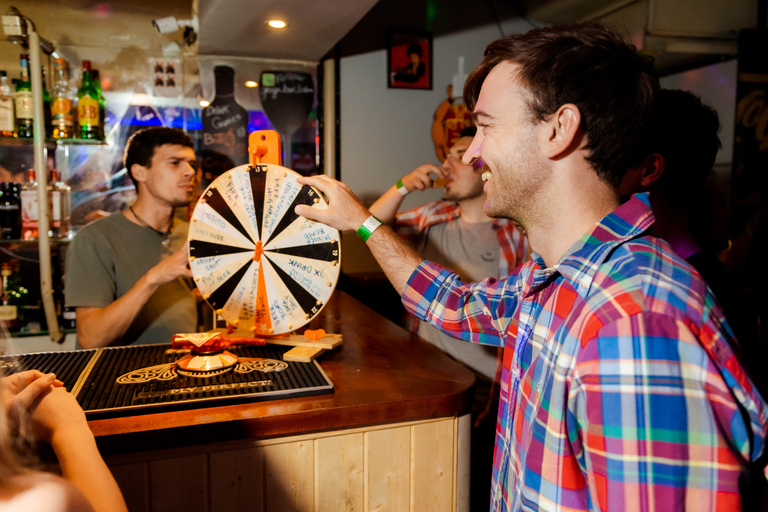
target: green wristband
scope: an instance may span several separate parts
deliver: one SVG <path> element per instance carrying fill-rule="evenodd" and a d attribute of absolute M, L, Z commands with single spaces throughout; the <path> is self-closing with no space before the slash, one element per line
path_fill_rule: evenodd
<path fill-rule="evenodd" d="M 409 192 L 402 182 L 402 178 L 396 183 L 396 187 L 399 194 L 403 196 L 407 195 Z"/>
<path fill-rule="evenodd" d="M 367 241 L 371 235 L 382 223 L 379 219 L 372 215 L 358 228 L 357 233 L 364 242 L 368 242 Z"/>

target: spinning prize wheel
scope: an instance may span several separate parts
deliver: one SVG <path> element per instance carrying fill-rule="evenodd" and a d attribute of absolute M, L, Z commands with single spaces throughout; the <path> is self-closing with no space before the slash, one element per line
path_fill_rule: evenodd
<path fill-rule="evenodd" d="M 296 215 L 293 208 L 300 203 L 322 208 L 328 206 L 323 197 L 313 188 L 297 183 L 299 173 L 275 164 L 256 164 L 236 167 L 216 178 L 205 191 L 197 203 L 190 222 L 189 237 L 190 266 L 196 285 L 205 299 L 219 315 L 238 330 L 250 330 L 256 335 L 277 335 L 295 330 L 306 324 L 320 312 L 332 294 L 339 276 L 340 247 L 338 230 Z"/>

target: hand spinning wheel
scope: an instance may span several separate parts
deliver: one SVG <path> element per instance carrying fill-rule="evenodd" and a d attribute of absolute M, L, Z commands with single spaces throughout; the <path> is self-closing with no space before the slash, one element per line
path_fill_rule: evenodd
<path fill-rule="evenodd" d="M 250 330 L 256 335 L 277 335 L 295 330 L 306 324 L 319 313 L 332 294 L 339 276 L 340 247 L 338 230 L 296 215 L 294 209 L 299 203 L 324 208 L 328 205 L 316 189 L 297 183 L 298 173 L 280 166 L 279 138 L 275 132 L 253 132 L 250 137 L 252 164 L 233 168 L 214 180 L 199 199 L 193 212 L 189 232 L 189 253 L 190 265 L 196 285 L 206 300 L 222 318 L 239 330 Z"/>

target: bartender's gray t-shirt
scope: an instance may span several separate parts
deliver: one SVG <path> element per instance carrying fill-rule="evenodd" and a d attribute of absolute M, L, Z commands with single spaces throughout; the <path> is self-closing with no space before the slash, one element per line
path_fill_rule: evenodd
<path fill-rule="evenodd" d="M 448 222 L 437 224 L 429 228 L 423 254 L 426 259 L 436 262 L 456 272 L 463 282 L 474 282 L 490 277 L 498 277 L 500 252 L 498 239 L 492 222 L 469 223 L 460 218 Z M 491 382 L 494 378 L 497 362 L 498 348 L 464 341 L 454 338 L 423 321 L 419 321 L 417 334 L 471 369 L 479 377 Z"/>
<path fill-rule="evenodd" d="M 68 307 L 105 307 L 124 295 L 147 271 L 182 247 L 185 243 L 189 225 L 175 218 L 169 248 L 162 247 L 162 236 L 152 229 L 135 224 L 118 212 L 90 223 L 80 230 L 68 248 L 65 276 L 65 302 Z M 123 337 L 116 341 L 114 345 L 170 343 L 172 334 L 197 331 L 197 311 L 196 300 L 187 279 L 180 278 L 160 286 L 137 316 Z"/>

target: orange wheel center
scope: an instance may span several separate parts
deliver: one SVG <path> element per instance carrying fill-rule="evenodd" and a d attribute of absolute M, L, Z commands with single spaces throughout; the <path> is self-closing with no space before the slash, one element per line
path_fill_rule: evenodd
<path fill-rule="evenodd" d="M 259 261 L 261 256 L 263 253 L 262 241 L 260 239 L 255 245 L 254 253 L 253 257 L 253 261 Z"/>

